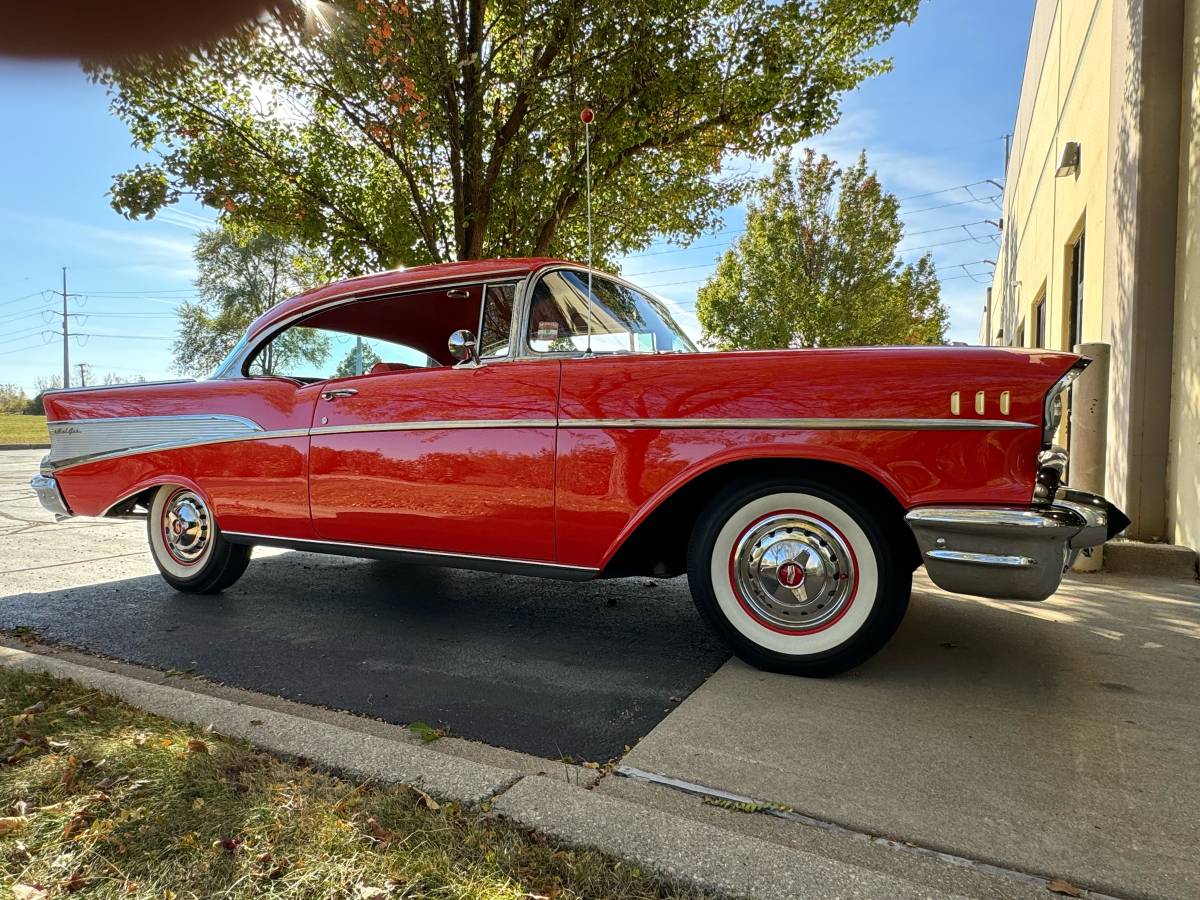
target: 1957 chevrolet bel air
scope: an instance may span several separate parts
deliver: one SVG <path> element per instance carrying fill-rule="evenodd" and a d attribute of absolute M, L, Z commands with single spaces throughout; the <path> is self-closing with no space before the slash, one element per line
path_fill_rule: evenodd
<path fill-rule="evenodd" d="M 623 280 L 556 259 L 472 261 L 383 273 L 328 285 L 278 305 L 259 318 L 210 378 L 62 391 L 45 397 L 52 447 L 33 483 L 45 507 L 60 516 L 145 516 L 151 553 L 166 582 L 179 591 L 217 593 L 240 578 L 256 545 L 573 579 L 686 573 L 699 612 L 739 655 L 763 669 L 826 676 L 859 664 L 885 644 L 906 612 L 913 569 L 924 563 L 933 581 L 952 592 L 1034 601 L 1051 596 L 1076 554 L 1120 532 L 1128 520 L 1102 498 L 1061 485 L 1066 456 L 1055 444 L 1065 390 L 1088 361 L 1062 352 L 961 347 L 837 349 L 699 353 L 662 302 Z"/>

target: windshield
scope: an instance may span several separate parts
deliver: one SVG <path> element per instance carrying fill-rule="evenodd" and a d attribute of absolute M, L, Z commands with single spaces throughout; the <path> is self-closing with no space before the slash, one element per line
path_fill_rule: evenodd
<path fill-rule="evenodd" d="M 663 302 L 637 289 L 601 276 L 592 275 L 592 302 L 588 304 L 587 273 L 567 270 L 551 272 L 539 281 L 532 297 L 528 327 L 528 344 L 535 353 L 582 352 L 588 349 L 590 321 L 590 345 L 593 352 L 628 352 L 645 353 L 695 351 L 695 346 L 671 316 Z"/>

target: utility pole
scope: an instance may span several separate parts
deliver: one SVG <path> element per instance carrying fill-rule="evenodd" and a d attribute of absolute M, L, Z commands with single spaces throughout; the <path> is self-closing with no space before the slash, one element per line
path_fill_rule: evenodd
<path fill-rule="evenodd" d="M 82 362 L 75 365 L 79 372 L 79 387 L 87 387 L 87 376 L 90 369 L 90 363 Z"/>
<path fill-rule="evenodd" d="M 62 271 L 62 291 L 53 293 L 61 293 L 62 301 L 62 332 L 54 332 L 62 335 L 63 341 L 63 367 L 62 384 L 63 388 L 70 388 L 70 374 L 69 341 L 70 337 L 69 326 L 69 319 L 73 314 L 69 313 L 68 306 L 69 297 L 76 297 L 81 295 L 68 293 L 67 286 L 67 267 L 63 266 Z M 82 367 L 80 375 L 82 381 L 84 375 Z"/>
<path fill-rule="evenodd" d="M 69 340 L 69 325 L 67 281 L 67 268 L 63 265 L 62 270 L 62 325 L 63 347 L 63 388 L 70 388 Z"/>

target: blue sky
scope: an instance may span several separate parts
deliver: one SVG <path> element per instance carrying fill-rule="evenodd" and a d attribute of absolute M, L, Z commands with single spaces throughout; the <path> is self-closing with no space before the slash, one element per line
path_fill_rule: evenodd
<path fill-rule="evenodd" d="M 56 334 L 61 300 L 45 292 L 61 289 L 61 267 L 66 265 L 72 313 L 71 361 L 89 363 L 92 381 L 111 371 L 123 376 L 169 377 L 175 305 L 194 294 L 191 249 L 196 229 L 213 220 L 212 211 L 185 202 L 149 222 L 129 222 L 110 209 L 105 195 L 113 175 L 143 160 L 123 125 L 109 115 L 104 90 L 88 83 L 75 64 L 0 60 L 0 113 L 5 139 L 0 142 L 0 170 L 6 174 L 0 194 L 0 383 L 16 383 L 31 392 L 36 378 L 62 372 L 61 339 Z M 988 179 L 1003 180 L 1003 135 L 1012 128 L 1034 0 L 927 0 L 913 26 L 900 29 L 882 52 L 894 58 L 894 71 L 867 83 L 843 101 L 841 123 L 809 144 L 839 160 L 848 160 L 865 148 L 886 189 L 904 199 L 905 258 L 916 258 L 928 248 L 934 253 L 951 317 L 952 339 L 975 342 L 991 265 L 978 261 L 995 259 L 995 228 L 984 221 L 999 218 L 998 190 Z M 742 209 L 731 209 L 719 233 L 697 239 L 687 251 L 663 243 L 623 262 L 623 274 L 673 300 L 685 325 L 695 326 L 690 312 L 697 289 L 742 226 Z"/>

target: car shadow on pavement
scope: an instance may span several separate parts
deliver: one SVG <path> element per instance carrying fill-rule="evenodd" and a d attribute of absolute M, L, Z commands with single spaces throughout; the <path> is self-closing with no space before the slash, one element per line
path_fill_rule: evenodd
<path fill-rule="evenodd" d="M 23 592 L 0 599 L 0 628 L 101 655 L 400 723 L 426 722 L 463 737 L 551 758 L 608 760 L 635 743 L 728 658 L 728 651 L 708 632 L 693 608 L 684 580 L 631 579 L 578 583 L 293 553 L 256 557 L 239 583 L 216 597 L 175 593 L 157 576 L 129 578 L 58 590 Z"/>

